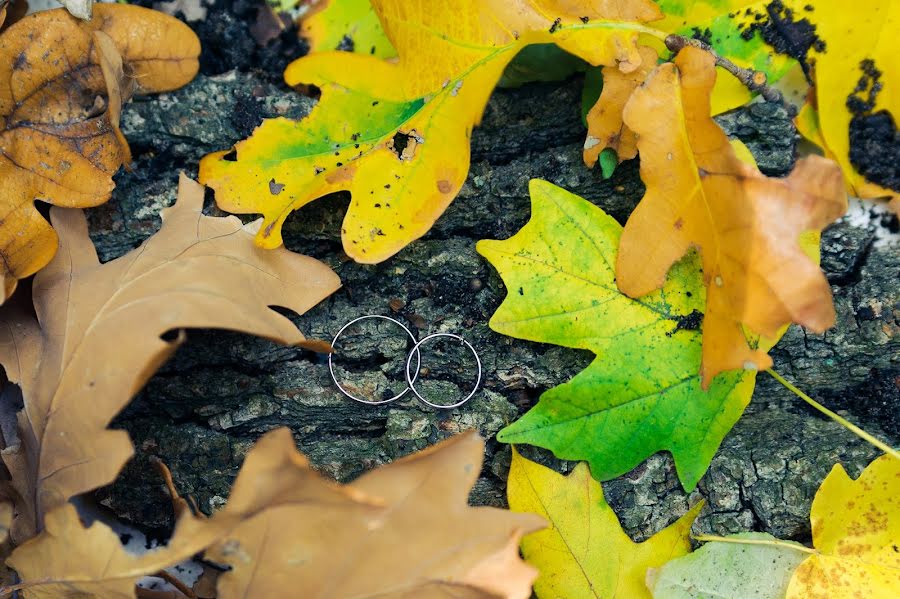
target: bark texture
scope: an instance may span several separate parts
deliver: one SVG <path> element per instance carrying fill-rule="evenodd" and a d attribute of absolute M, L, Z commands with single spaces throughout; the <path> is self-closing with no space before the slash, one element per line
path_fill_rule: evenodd
<path fill-rule="evenodd" d="M 609 181 L 584 166 L 580 157 L 584 133 L 579 114 L 580 81 L 538 85 L 496 92 L 473 139 L 473 165 L 462 193 L 428 235 L 380 266 L 351 263 L 341 251 L 339 233 L 347 196 L 325 197 L 291 216 L 285 228 L 286 246 L 329 263 L 342 278 L 344 288 L 295 322 L 307 336 L 329 340 L 344 323 L 363 314 L 390 314 L 406 323 L 419 337 L 438 331 L 460 332 L 479 350 L 485 371 L 484 388 L 472 401 L 459 409 L 438 412 L 407 399 L 379 408 L 355 404 L 336 391 L 322 356 L 224 332 L 191 331 L 187 342 L 113 425 L 130 431 L 138 452 L 117 483 L 97 493 L 101 503 L 144 529 L 163 529 L 171 523 L 169 503 L 148 457 L 157 455 L 171 467 L 177 486 L 208 512 L 223 504 L 246 451 L 262 433 L 276 426 L 290 426 L 300 448 L 320 470 L 342 481 L 460 431 L 476 427 L 488 441 L 483 473 L 471 497 L 474 504 L 503 505 L 510 450 L 493 440 L 494 433 L 532 406 L 543 391 L 568 380 L 591 361 L 590 353 L 515 340 L 492 332 L 486 322 L 507 293 L 497 275 L 475 251 L 476 240 L 512 236 L 529 218 L 528 180 L 545 178 L 591 200 L 623 223 L 643 192 L 635 161 L 623 164 Z M 656 455 L 627 475 L 603 485 L 626 530 L 640 540 L 670 523 L 701 497 L 708 501 L 694 530 L 720 534 L 755 529 L 798 540 L 809 537 L 808 512 L 814 492 L 834 463 L 843 463 L 854 477 L 877 454 L 873 448 L 804 405 L 762 373 L 751 405 L 722 446 L 698 489 L 689 497 L 681 489 L 668 454 Z M 823 265 L 834 288 L 839 325 L 824 335 L 811 335 L 794 326 L 774 350 L 775 368 L 873 433 L 895 442 L 900 441 L 900 326 L 899 258 L 896 221 L 865 204 L 823 236 Z M 113 201 L 90 212 L 91 230 L 103 260 L 131 250 L 158 227 L 158 211 L 173 202 L 178 169 L 195 175 L 198 158 L 247 136 L 263 117 L 306 115 L 313 102 L 254 74 L 234 71 L 214 76 L 202 75 L 184 90 L 131 104 L 122 123 L 137 159 L 133 172 L 120 175 Z M 349 332 L 338 373 L 362 394 L 394 393 L 403 388 L 401 366 L 406 341 L 389 323 L 369 322 Z M 795 133 L 787 114 L 778 106 L 756 105 L 720 119 L 724 127 L 746 141 L 767 173 L 785 175 L 793 161 Z M 444 379 L 423 383 L 434 393 L 458 398 L 469 392 L 473 374 L 470 358 L 449 347 L 424 355 L 430 370 Z M 572 466 L 532 447 L 525 454 L 566 471 Z"/>

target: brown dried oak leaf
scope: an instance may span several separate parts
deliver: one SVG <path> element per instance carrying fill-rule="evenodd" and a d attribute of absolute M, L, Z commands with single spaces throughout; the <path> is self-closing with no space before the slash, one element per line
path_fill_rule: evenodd
<path fill-rule="evenodd" d="M 738 158 L 723 131 L 710 116 L 710 98 L 716 75 L 713 55 L 692 47 L 683 49 L 673 62 L 657 66 L 643 85 L 634 92 L 624 109 L 624 124 L 637 134 L 641 177 L 648 190 L 627 222 L 621 238 L 616 270 L 618 289 L 632 297 L 640 297 L 662 286 L 669 268 L 693 247 L 700 250 L 707 295 L 703 332 L 702 376 L 705 387 L 717 373 L 730 369 L 749 368 L 766 369 L 772 364 L 768 354 L 749 345 L 742 326 L 768 338 L 776 338 L 780 328 L 792 321 L 820 333 L 834 324 L 835 314 L 829 284 L 817 265 L 801 249 L 798 238 L 803 231 L 820 230 L 845 212 L 847 204 L 840 169 L 834 162 L 814 155 L 800 160 L 789 177 L 781 179 L 768 178 Z"/>
<path fill-rule="evenodd" d="M 322 478 L 296 450 L 289 429 L 281 428 L 264 435 L 248 455 L 225 507 L 209 523 L 232 528 L 205 556 L 232 568 L 218 577 L 219 598 L 299 596 L 335 599 L 355 597 L 428 599 L 450 597 L 528 599 L 536 571 L 519 559 L 518 544 L 521 536 L 545 526 L 538 516 L 467 504 L 468 495 L 481 470 L 484 443 L 475 433 L 466 433 L 365 474 L 350 485 L 339 486 Z"/>
<path fill-rule="evenodd" d="M 49 512 L 44 532 L 17 548 L 9 561 L 23 582 L 19 585 L 28 599 L 66 596 L 133 597 L 136 580 L 174 564 L 209 546 L 206 556 L 232 569 L 217 576 L 218 599 L 242 597 L 405 598 L 428 599 L 432 597 L 527 599 L 537 572 L 519 558 L 518 543 L 522 535 L 542 527 L 545 521 L 535 515 L 467 506 L 467 496 L 479 473 L 484 446 L 477 434 L 467 433 L 370 472 L 350 485 L 338 485 L 320 476 L 296 449 L 290 430 L 281 427 L 264 435 L 248 453 L 226 506 L 209 519 L 197 518 L 185 510 L 167 547 L 138 557 L 127 553 L 109 527 L 99 522 L 85 528 L 71 503 Z"/>
<path fill-rule="evenodd" d="M 180 519 L 172 538 L 165 547 L 139 555 L 130 553 L 122 546 L 118 534 L 101 522 L 95 521 L 89 526 L 84 526 L 73 504 L 65 504 L 47 514 L 45 530 L 16 549 L 7 562 L 17 573 L 21 583 L 5 588 L 0 587 L 0 594 L 18 589 L 28 599 L 90 598 L 107 599 L 134 599 L 136 582 L 143 577 L 154 574 L 190 558 L 216 540 L 223 532 L 216 527 L 204 526 L 206 522 L 187 513 Z"/>
<path fill-rule="evenodd" d="M 57 250 L 57 235 L 33 205 L 35 199 L 66 207 L 91 207 L 107 201 L 114 186 L 112 176 L 128 157 L 128 149 L 118 129 L 116 102 L 108 88 L 117 89 L 123 102 L 133 93 L 153 93 L 175 89 L 189 82 L 198 71 L 199 41 L 192 31 L 177 19 L 152 10 L 126 5 L 105 4 L 96 6 L 93 21 L 79 21 L 61 8 L 32 14 L 15 23 L 0 35 L 0 180 L 4 181 L 0 201 L 0 275 L 3 287 L 0 300 L 10 297 L 19 279 L 29 276 L 47 264 Z M 121 56 L 124 81 L 105 81 L 102 65 L 102 45 L 95 40 L 106 35 Z"/>
<path fill-rule="evenodd" d="M 138 248 L 111 262 L 100 265 L 81 211 L 53 208 L 50 217 L 60 236 L 60 252 L 33 280 L 33 301 L 36 319 L 11 302 L 0 308 L 0 360 L 10 380 L 21 385 L 25 406 L 18 419 L 19 447 L 3 450 L 2 457 L 12 475 L 12 485 L 20 498 L 12 536 L 17 543 L 40 531 L 44 514 L 76 495 L 112 482 L 133 451 L 127 432 L 105 428 L 182 341 L 162 339 L 163 332 L 186 328 L 217 328 L 246 332 L 287 344 L 304 344 L 304 338 L 288 318 L 269 308 L 281 305 L 301 315 L 341 286 L 337 275 L 319 261 L 284 250 L 271 251 L 258 248 L 252 241 L 260 221 L 244 226 L 236 217 L 220 218 L 202 216 L 203 187 L 181 175 L 177 204 L 163 211 L 162 229 Z"/>
<path fill-rule="evenodd" d="M 616 67 L 602 67 L 603 85 L 601 95 L 586 116 L 588 130 L 583 153 L 584 162 L 589 168 L 593 168 L 603 150 L 609 148 L 616 151 L 618 162 L 634 158 L 637 154 L 637 136 L 623 123 L 623 110 L 635 89 L 641 85 L 657 64 L 658 58 L 656 50 L 642 45 L 639 49 L 641 64 L 637 69 L 628 73 L 624 73 Z"/>

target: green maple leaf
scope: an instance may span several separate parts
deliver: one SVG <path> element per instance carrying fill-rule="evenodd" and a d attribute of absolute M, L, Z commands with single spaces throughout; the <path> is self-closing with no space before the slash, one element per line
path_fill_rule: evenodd
<path fill-rule="evenodd" d="M 755 371 L 729 371 L 715 378 L 707 392 L 700 388 L 701 335 L 698 327 L 706 297 L 696 254 L 689 255 L 671 269 L 666 285 L 661 290 L 635 300 L 621 294 L 615 285 L 614 268 L 622 227 L 604 212 L 583 199 L 541 180 L 531 182 L 532 218 L 514 237 L 504 241 L 482 240 L 476 249 L 496 267 L 510 292 L 489 323 L 493 330 L 514 337 L 593 351 L 598 357 L 571 381 L 543 393 L 537 406 L 497 435 L 500 442 L 525 443 L 547 448 L 560 458 L 588 461 L 595 479 L 606 480 L 622 475 L 656 452 L 666 450 L 672 453 L 679 477 L 686 490 L 693 490 L 720 444 L 749 403 L 755 383 Z"/>

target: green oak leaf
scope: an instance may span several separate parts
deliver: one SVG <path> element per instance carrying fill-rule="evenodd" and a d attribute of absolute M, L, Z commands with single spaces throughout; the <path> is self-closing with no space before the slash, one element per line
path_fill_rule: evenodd
<path fill-rule="evenodd" d="M 690 255 L 671 268 L 667 284 L 660 290 L 636 300 L 619 293 L 615 283 L 614 268 L 622 226 L 593 204 L 545 181 L 531 180 L 532 218 L 516 235 L 505 241 L 481 240 L 476 247 L 499 272 L 510 292 L 489 322 L 493 330 L 516 338 L 593 351 L 598 357 L 571 381 L 543 393 L 537 406 L 498 434 L 498 440 L 508 443 L 526 443 L 546 448 L 562 459 L 589 461 L 594 478 L 605 481 L 626 473 L 655 452 L 667 450 L 672 454 L 682 486 L 691 491 L 705 472 L 717 448 L 749 403 L 755 383 L 755 371 L 729 371 L 715 378 L 707 392 L 700 387 L 701 334 L 698 329 L 706 294 L 695 253 Z"/>
<path fill-rule="evenodd" d="M 795 570 L 809 555 L 805 547 L 797 543 L 779 540 L 767 533 L 739 533 L 724 538 L 765 544 L 754 544 L 717 541 L 709 542 L 695 552 L 670 561 L 660 568 L 649 572 L 647 578 L 647 585 L 655 599 L 709 599 L 732 598 L 779 599 L 785 597 L 788 585 Z"/>

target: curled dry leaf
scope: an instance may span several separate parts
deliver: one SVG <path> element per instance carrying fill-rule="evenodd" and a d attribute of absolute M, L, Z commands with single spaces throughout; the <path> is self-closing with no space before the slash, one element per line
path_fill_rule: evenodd
<path fill-rule="evenodd" d="M 289 588 L 303 589 L 305 597 L 454 597 L 527 599 L 537 573 L 518 558 L 518 543 L 523 534 L 542 528 L 543 521 L 532 514 L 517 514 L 493 508 L 467 506 L 468 495 L 481 470 L 484 443 L 475 433 L 466 433 L 365 474 L 350 485 L 338 486 L 319 475 L 295 448 L 290 430 L 281 428 L 264 435 L 248 455 L 225 507 L 211 519 L 211 525 L 233 528 L 206 556 L 232 568 L 218 577 L 218 597 L 277 597 Z"/>
<path fill-rule="evenodd" d="M 304 338 L 289 319 L 269 308 L 282 305 L 301 315 L 340 286 L 339 278 L 321 262 L 283 250 L 268 253 L 253 245 L 256 223 L 244 227 L 236 217 L 217 218 L 202 216 L 203 188 L 182 175 L 177 203 L 164 211 L 162 229 L 130 254 L 100 265 L 81 211 L 53 209 L 50 216 L 60 235 L 60 253 L 34 279 L 33 300 L 36 319 L 11 302 L 0 311 L 0 359 L 10 380 L 22 386 L 25 408 L 19 415 L 19 446 L 2 452 L 20 500 L 12 536 L 18 543 L 40 530 L 44 514 L 73 496 L 110 483 L 133 452 L 127 433 L 105 428 L 161 364 L 173 353 L 184 337 L 171 341 L 160 338 L 164 332 L 186 328 L 222 328 L 254 334 L 286 344 L 303 344 Z"/>
<path fill-rule="evenodd" d="M 618 287 L 631 297 L 640 297 L 662 286 L 669 268 L 694 246 L 700 249 L 707 295 L 703 332 L 702 374 L 705 387 L 721 371 L 740 368 L 763 369 L 772 365 L 768 354 L 747 344 L 742 324 L 763 337 L 776 338 L 782 325 L 794 322 L 820 333 L 834 324 L 835 314 L 828 282 L 816 264 L 805 255 L 799 243 L 801 232 L 822 229 L 845 212 L 847 204 L 840 169 L 834 162 L 814 155 L 801 160 L 787 179 L 770 179 L 738 158 L 721 128 L 710 118 L 710 96 L 716 77 L 712 55 L 689 46 L 680 52 L 674 62 L 661 65 L 651 73 L 646 83 L 635 91 L 625 108 L 624 123 L 638 135 L 642 179 L 648 187 L 644 197 L 631 215 L 622 234 L 616 269 Z"/>
<path fill-rule="evenodd" d="M 107 599 L 134 599 L 135 586 L 139 579 L 175 565 L 201 551 L 221 534 L 221 530 L 204 525 L 206 521 L 187 514 L 180 519 L 172 538 L 167 546 L 139 555 L 130 553 L 122 546 L 118 534 L 102 522 L 96 521 L 89 526 L 83 525 L 74 505 L 64 504 L 47 514 L 43 532 L 16 548 L 7 562 L 17 573 L 22 582 L 16 586 L 26 599 L 58 599 L 62 597 L 93 597 Z M 0 588 L 0 592 L 13 590 Z"/>
<path fill-rule="evenodd" d="M 460 0 L 441 2 L 409 2 L 405 0 L 376 0 L 372 4 L 399 58 L 388 62 L 363 53 L 317 52 L 297 60 L 286 69 L 285 80 L 291 85 L 316 85 L 321 91 L 321 100 L 307 118 L 298 122 L 283 118 L 267 120 L 250 137 L 229 151 L 212 154 L 201 160 L 200 180 L 215 189 L 218 206 L 235 213 L 261 213 L 265 220 L 257 241 L 264 247 L 278 247 L 282 242 L 280 228 L 290 212 L 328 193 L 348 189 L 353 197 L 341 229 L 345 252 L 358 262 L 380 263 L 426 233 L 459 192 L 469 170 L 471 129 L 479 122 L 491 92 L 515 54 L 530 44 L 552 43 L 594 65 L 615 65 L 627 72 L 641 65 L 636 43 L 642 23 L 660 17 L 659 9 L 649 0 L 575 2 L 566 0 L 491 2 Z"/>
<path fill-rule="evenodd" d="M 286 589 L 302 590 L 304 597 L 446 597 L 527 599 L 537 572 L 520 560 L 517 547 L 522 535 L 542 527 L 543 521 L 532 514 L 517 514 L 494 508 L 469 508 L 467 496 L 480 471 L 484 442 L 475 434 L 464 434 L 368 473 L 350 485 L 339 485 L 322 477 L 296 449 L 290 430 L 281 427 L 264 435 L 248 453 L 225 507 L 207 520 L 184 512 L 167 547 L 138 557 L 127 553 L 111 530 L 99 521 L 85 528 L 70 503 L 47 513 L 45 531 L 16 549 L 9 561 L 19 574 L 27 598 L 52 598 L 80 593 L 100 597 L 134 597 L 134 585 L 141 576 L 157 572 L 209 547 L 206 556 L 232 569 L 215 577 L 218 598 L 285 596 Z M 212 596 L 208 587 L 200 596 Z"/>
<path fill-rule="evenodd" d="M 602 69 L 603 87 L 600 97 L 586 116 L 588 130 L 583 153 L 583 158 L 586 165 L 592 168 L 596 163 L 602 151 L 608 148 L 615 150 L 619 162 L 634 158 L 637 154 L 637 136 L 624 124 L 622 114 L 625 106 L 634 90 L 644 82 L 650 72 L 656 67 L 657 57 L 656 51 L 643 45 L 639 48 L 641 63 L 639 68 L 629 73 L 624 73 L 616 67 L 606 67 Z"/>
<path fill-rule="evenodd" d="M 33 205 L 35 199 L 66 207 L 94 206 L 107 201 L 113 188 L 112 176 L 129 155 L 116 121 L 120 105 L 132 92 L 143 93 L 167 91 L 188 83 L 198 71 L 199 41 L 190 29 L 178 20 L 158 12 L 134 6 L 102 4 L 96 7 L 92 21 L 79 21 L 61 9 L 39 12 L 17 22 L 0 35 L 0 179 L 5 184 L 0 204 L 0 252 L 4 299 L 12 293 L 19 279 L 29 276 L 47 264 L 56 251 L 56 234 Z M 109 75 L 120 74 L 123 78 L 104 79 L 104 64 Z M 108 110 L 96 99 L 107 98 Z M 116 68 L 116 60 L 121 60 L 121 70 Z"/>

